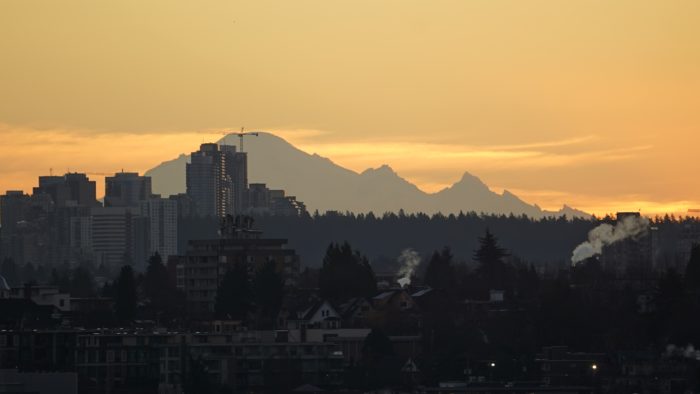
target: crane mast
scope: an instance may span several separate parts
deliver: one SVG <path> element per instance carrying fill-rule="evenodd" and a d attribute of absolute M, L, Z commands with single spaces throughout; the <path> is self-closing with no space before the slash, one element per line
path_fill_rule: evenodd
<path fill-rule="evenodd" d="M 244 127 L 242 127 L 240 132 L 239 133 L 235 133 L 239 138 L 239 146 L 240 152 L 244 152 L 243 146 L 244 137 L 247 136 L 259 136 L 259 132 L 244 132 Z"/>

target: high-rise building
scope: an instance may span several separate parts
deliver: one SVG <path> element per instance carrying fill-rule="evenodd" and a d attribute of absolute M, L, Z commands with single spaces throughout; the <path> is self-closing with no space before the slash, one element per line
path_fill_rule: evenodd
<path fill-rule="evenodd" d="M 264 183 L 254 183 L 250 185 L 248 192 L 248 204 L 247 211 L 251 213 L 269 213 L 270 201 L 270 191 Z"/>
<path fill-rule="evenodd" d="M 271 190 L 263 183 L 251 183 L 248 191 L 247 206 L 245 212 L 249 214 L 267 214 L 289 216 L 301 216 L 307 213 L 305 205 L 303 202 L 297 200 L 295 196 L 286 196 L 285 190 Z"/>
<path fill-rule="evenodd" d="M 105 198 L 104 202 L 106 207 L 138 207 L 140 203 L 149 199 L 152 193 L 151 178 L 147 176 L 141 176 L 137 173 L 125 172 L 121 172 L 114 175 L 115 176 L 105 178 Z"/>
<path fill-rule="evenodd" d="M 304 203 L 297 200 L 295 196 L 286 196 L 284 190 L 269 190 L 270 198 L 270 212 L 275 215 L 290 216 L 301 216 L 307 213 L 306 207 Z"/>
<path fill-rule="evenodd" d="M 233 192 L 233 214 L 243 214 L 247 207 L 248 185 L 247 160 L 247 153 L 243 152 L 236 152 L 236 146 L 220 146 L 225 153 L 226 157 L 226 171 L 231 179 Z"/>
<path fill-rule="evenodd" d="M 200 150 L 191 154 L 191 162 L 186 164 L 186 183 L 187 193 L 193 201 L 196 216 L 222 217 L 233 212 L 233 184 L 227 170 L 226 159 L 231 156 L 227 147 L 222 150 L 216 143 L 209 143 L 200 145 Z"/>
<path fill-rule="evenodd" d="M 171 199 L 164 199 L 157 196 L 154 196 L 149 199 L 141 202 L 141 215 L 146 219 L 146 230 L 148 237 L 148 244 L 147 255 L 153 255 L 156 251 L 161 255 L 164 263 L 166 262 L 169 256 L 177 255 L 178 235 L 177 227 L 178 225 L 178 201 Z"/>
<path fill-rule="evenodd" d="M 68 205 L 77 205 L 91 207 L 99 206 L 100 204 L 96 198 L 96 183 L 88 178 L 86 174 L 82 173 L 68 173 L 62 176 L 39 176 L 39 186 L 33 189 L 33 195 L 46 194 L 50 195 L 55 206 L 60 207 Z"/>
<path fill-rule="evenodd" d="M 51 264 L 64 261 L 74 264 L 92 260 L 91 209 L 102 206 L 96 199 L 96 183 L 88 178 L 86 174 L 80 173 L 68 173 L 62 176 L 40 176 L 38 186 L 33 189 L 34 194 L 31 198 L 36 201 L 35 205 L 40 206 L 43 211 L 48 212 L 48 224 L 44 226 L 39 221 L 38 225 L 44 227 L 47 234 L 48 240 L 42 248 L 47 251 L 46 263 Z"/>
<path fill-rule="evenodd" d="M 140 208 L 124 207 L 100 207 L 91 209 L 92 247 L 96 264 L 104 264 L 110 268 L 117 268 L 124 264 L 134 264 L 138 266 L 145 264 L 146 256 L 146 242 L 148 238 L 145 233 L 144 220 L 140 213 Z"/>
<path fill-rule="evenodd" d="M 67 239 L 63 238 L 62 242 L 67 244 L 68 248 L 68 254 L 65 258 L 69 261 L 74 262 L 91 261 L 93 248 L 92 237 L 92 226 L 91 209 L 83 207 L 78 207 L 70 211 L 66 211 L 64 216 L 68 226 L 68 232 Z"/>
<path fill-rule="evenodd" d="M 0 252 L 2 252 L 2 257 L 10 257 L 16 260 L 18 253 L 18 236 L 21 224 L 25 220 L 30 204 L 30 196 L 21 191 L 7 191 L 5 195 L 0 195 Z"/>
<path fill-rule="evenodd" d="M 50 196 L 54 205 L 57 206 L 65 206 L 67 201 L 71 199 L 70 191 L 65 181 L 65 176 L 39 176 L 39 186 L 33 189 L 33 194 L 36 195 L 44 194 Z"/>
<path fill-rule="evenodd" d="M 24 220 L 27 209 L 28 209 L 31 197 L 22 191 L 7 191 L 5 195 L 0 195 L 0 226 L 2 229 L 3 233 L 12 234 L 16 229 L 17 225 L 20 221 Z"/>
<path fill-rule="evenodd" d="M 51 254 L 51 243 L 49 239 L 49 224 L 48 208 L 51 204 L 50 198 L 45 195 L 28 196 L 21 191 L 9 191 L 4 195 L 0 196 L 0 257 L 9 257 L 19 264 L 30 262 L 34 264 L 43 264 L 47 262 Z"/>
<path fill-rule="evenodd" d="M 65 183 L 69 191 L 69 201 L 74 201 L 75 205 L 95 207 L 100 205 L 96 198 L 96 181 L 90 181 L 86 174 L 80 173 L 68 173 L 64 175 Z"/>
<path fill-rule="evenodd" d="M 300 259 L 294 250 L 286 247 L 287 239 L 264 239 L 261 232 L 251 229 L 252 221 L 249 217 L 236 216 L 235 220 L 232 216 L 228 216 L 223 220 L 219 239 L 197 240 L 189 241 L 186 255 L 178 257 L 176 267 L 178 287 L 184 290 L 186 295 L 188 311 L 195 315 L 207 315 L 214 311 L 217 289 L 226 272 L 239 264 L 245 264 L 250 274 L 249 279 L 265 263 L 274 262 L 277 273 L 283 278 L 286 285 L 294 287 L 299 279 Z"/>
<path fill-rule="evenodd" d="M 179 218 L 185 217 L 189 217 L 194 214 L 193 209 L 194 211 L 192 199 L 187 194 L 183 193 L 178 194 L 169 196 L 169 199 L 176 202 L 177 208 L 177 213 Z"/>

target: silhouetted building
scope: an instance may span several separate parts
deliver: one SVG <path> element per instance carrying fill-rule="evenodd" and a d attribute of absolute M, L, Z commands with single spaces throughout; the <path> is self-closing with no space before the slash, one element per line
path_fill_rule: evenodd
<path fill-rule="evenodd" d="M 186 182 L 187 194 L 193 200 L 196 216 L 222 217 L 232 212 L 233 202 L 233 191 L 231 178 L 227 172 L 226 160 L 227 156 L 225 151 L 220 150 L 218 145 L 214 143 L 208 143 L 200 145 L 200 150 L 191 154 L 191 162 L 186 164 Z"/>
<path fill-rule="evenodd" d="M 295 196 L 286 196 L 284 190 L 271 190 L 263 183 L 254 183 L 249 185 L 248 196 L 248 206 L 246 212 L 250 214 L 266 214 L 292 216 L 300 216 L 306 214 L 306 207 L 304 203 L 297 200 Z"/>
<path fill-rule="evenodd" d="M 39 177 L 39 186 L 34 188 L 33 195 L 42 194 L 47 194 L 51 196 L 54 204 L 58 207 L 69 205 L 78 205 L 90 207 L 101 206 L 96 197 L 96 182 L 89 179 L 85 173 L 67 173 L 63 176 L 43 176 Z"/>
<path fill-rule="evenodd" d="M 328 386 L 338 386 L 342 383 L 343 356 L 338 345 L 319 338 L 303 340 L 297 335 L 290 335 L 285 331 L 248 331 L 224 321 L 217 321 L 198 332 L 183 333 L 140 330 L 128 332 L 121 330 L 77 334 L 75 365 L 80 379 L 81 389 L 90 392 L 147 392 L 182 393 L 184 384 L 195 362 L 207 366 L 207 376 L 216 386 L 223 385 L 233 388 L 237 392 L 275 388 L 275 384 L 280 385 L 279 390 L 287 389 L 286 384 L 301 381 Z"/>
<path fill-rule="evenodd" d="M 185 193 L 180 193 L 178 194 L 169 196 L 168 199 L 175 202 L 177 206 L 177 213 L 179 218 L 186 217 L 191 217 L 194 213 L 194 205 L 190 196 Z"/>
<path fill-rule="evenodd" d="M 226 164 L 228 173 L 231 178 L 233 190 L 233 214 L 238 215 L 244 213 L 248 203 L 248 182 L 247 159 L 247 153 L 243 152 L 236 152 L 236 146 L 230 146 L 230 156 L 228 159 Z"/>
<path fill-rule="evenodd" d="M 10 289 L 5 298 L 12 299 L 25 299 L 33 301 L 35 304 L 45 306 L 52 306 L 62 312 L 67 312 L 71 310 L 70 298 L 69 294 L 60 292 L 57 286 L 30 284 L 28 283 L 23 286 L 15 287 Z"/>
<path fill-rule="evenodd" d="M 146 230 L 148 237 L 148 245 L 147 254 L 152 255 L 157 251 L 162 257 L 165 263 L 170 255 L 177 255 L 178 233 L 178 204 L 176 200 L 168 199 L 164 199 L 157 196 L 153 196 L 147 200 L 141 202 L 141 214 L 146 220 Z"/>
<path fill-rule="evenodd" d="M 692 247 L 697 244 L 700 244 L 700 222 L 694 221 L 689 221 L 682 224 L 680 236 L 676 241 L 675 250 L 677 264 L 669 268 L 673 268 L 678 272 L 682 272 L 685 270 L 685 266 L 688 262 L 690 258 Z"/>
<path fill-rule="evenodd" d="M 307 213 L 306 207 L 304 203 L 297 200 L 295 196 L 286 196 L 284 190 L 270 190 L 270 210 L 272 214 L 288 216 L 301 216 Z"/>
<path fill-rule="evenodd" d="M 570 352 L 566 346 L 551 346 L 542 348 L 542 353 L 538 355 L 535 361 L 540 368 L 542 378 L 541 385 L 546 386 L 590 386 L 594 385 L 597 375 L 607 367 L 604 363 L 605 354 L 599 353 L 590 353 Z"/>
<path fill-rule="evenodd" d="M 104 207 L 91 209 L 92 245 L 96 265 L 104 264 L 111 268 L 117 268 L 124 264 L 133 264 L 140 265 L 144 264 L 147 257 L 146 247 L 147 243 L 147 237 L 145 233 L 145 220 L 140 214 L 140 208 L 120 207 Z"/>
<path fill-rule="evenodd" d="M 37 372 L 41 373 L 52 372 L 73 372 L 66 375 L 73 375 L 73 380 L 76 379 L 74 372 L 75 349 L 77 330 L 67 328 L 57 329 L 20 329 L 0 330 L 0 369 L 5 368 L 19 369 L 24 372 Z M 53 390 L 43 391 L 49 393 L 71 393 L 70 387 L 56 381 Z M 18 303 L 27 303 L 27 300 L 3 300 Z M 9 382 L 3 379 L 0 375 L 0 382 Z M 37 308 L 46 309 L 45 305 Z M 29 310 L 25 308 L 25 312 Z"/>
<path fill-rule="evenodd" d="M 78 394 L 78 385 L 77 374 L 72 372 L 21 372 L 15 369 L 0 369 L 0 393 L 7 393 L 20 394 L 24 393 L 31 394 L 50 394 L 58 392 L 68 394 Z"/>
<path fill-rule="evenodd" d="M 251 229 L 251 218 L 236 217 L 229 216 L 223 220 L 220 239 L 200 240 L 193 240 L 188 243 L 188 248 L 185 255 L 180 257 L 177 267 L 177 284 L 186 294 L 188 310 L 195 315 L 206 315 L 214 311 L 215 301 L 218 286 L 227 271 L 237 264 L 246 264 L 251 278 L 261 265 L 269 261 L 274 261 L 277 271 L 283 278 L 287 286 L 294 286 L 298 280 L 300 263 L 299 257 L 293 249 L 285 248 L 286 239 L 268 239 L 262 238 L 262 232 Z"/>
<path fill-rule="evenodd" d="M 53 245 L 50 241 L 49 217 L 47 209 L 51 205 L 50 200 L 47 196 L 40 195 L 36 196 L 29 196 L 20 191 L 9 191 L 4 195 L 0 196 L 0 251 L 0 257 L 9 257 L 19 264 L 24 264 L 28 262 L 36 263 L 44 263 L 49 259 L 50 249 Z"/>
<path fill-rule="evenodd" d="M 269 190 L 264 183 L 253 183 L 249 185 L 248 197 L 249 204 L 246 210 L 251 213 L 255 213 L 268 212 L 270 205 L 270 195 Z"/>
<path fill-rule="evenodd" d="M 224 166 L 225 172 L 230 182 L 231 198 L 231 205 L 228 214 L 241 214 L 246 206 L 246 201 L 248 184 L 247 173 L 247 157 L 245 153 L 236 152 L 236 146 L 230 145 L 220 145 L 219 148 L 224 156 L 225 165 Z"/>
<path fill-rule="evenodd" d="M 106 207 L 138 207 L 142 201 L 149 199 L 152 193 L 151 178 L 147 176 L 139 176 L 138 173 L 123 172 L 114 174 L 114 176 L 105 178 L 105 197 L 104 201 Z"/>
<path fill-rule="evenodd" d="M 10 257 L 16 260 L 18 252 L 18 227 L 22 227 L 22 223 L 25 219 L 28 212 L 30 201 L 30 196 L 21 191 L 7 191 L 5 195 L 0 196 L 0 251 L 3 257 Z"/>
<path fill-rule="evenodd" d="M 59 229 L 59 243 L 68 247 L 66 253 L 62 254 L 63 259 L 73 263 L 79 263 L 85 261 L 91 261 L 93 257 L 93 233 L 91 209 L 84 207 L 65 207 L 55 214 L 57 224 L 65 226 L 66 233 Z"/>
<path fill-rule="evenodd" d="M 71 200 L 70 191 L 65 181 L 65 176 L 39 176 L 39 186 L 33 189 L 33 195 L 44 194 L 51 196 L 52 201 L 55 206 L 66 206 L 66 201 Z"/>
<path fill-rule="evenodd" d="M 36 256 L 33 263 L 53 265 L 60 262 L 74 263 L 91 260 L 91 228 L 90 209 L 102 206 L 96 199 L 95 182 L 90 180 L 85 174 L 77 173 L 68 173 L 62 176 L 39 176 L 38 186 L 33 189 L 34 193 L 32 197 L 34 212 L 41 212 L 40 218 L 35 214 L 31 222 L 26 225 L 42 229 L 42 244 L 39 249 L 43 251 L 42 256 Z"/>

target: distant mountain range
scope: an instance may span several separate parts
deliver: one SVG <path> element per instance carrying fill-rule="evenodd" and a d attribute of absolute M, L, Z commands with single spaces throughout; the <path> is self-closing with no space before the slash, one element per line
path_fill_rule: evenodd
<path fill-rule="evenodd" d="M 545 211 L 535 204 L 528 204 L 507 190 L 500 194 L 493 192 L 478 178 L 466 172 L 458 182 L 436 193 L 426 193 L 400 176 L 388 165 L 358 173 L 342 167 L 323 157 L 301 151 L 283 139 L 272 134 L 260 132 L 259 137 L 246 138 L 245 149 L 248 154 L 249 183 L 266 183 L 270 189 L 285 189 L 288 195 L 293 195 L 305 203 L 310 212 L 333 210 L 344 212 L 349 211 L 357 213 L 371 211 L 376 214 L 403 209 L 406 213 L 417 212 L 433 213 L 440 212 L 445 214 L 472 211 L 482 213 L 526 215 L 535 218 L 547 216 L 590 217 L 589 214 L 564 205 L 560 211 Z M 189 160 L 189 155 L 182 154 L 177 158 L 163 163 L 145 172 L 152 177 L 153 192 L 166 195 L 185 192 L 185 165 Z"/>

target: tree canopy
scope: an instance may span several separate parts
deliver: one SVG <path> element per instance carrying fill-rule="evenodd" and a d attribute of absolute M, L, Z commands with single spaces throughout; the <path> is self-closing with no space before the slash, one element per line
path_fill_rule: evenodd
<path fill-rule="evenodd" d="M 688 262 L 686 266 L 685 275 L 686 286 L 688 287 L 688 290 L 696 291 L 696 292 L 700 290 L 700 244 L 694 244 L 691 250 L 691 254 Z"/>
<path fill-rule="evenodd" d="M 484 236 L 479 238 L 479 247 L 474 253 L 474 261 L 478 264 L 477 271 L 477 275 L 491 288 L 504 289 L 506 285 L 508 272 L 504 259 L 508 255 L 507 251 L 499 246 L 497 238 L 487 229 Z"/>
<path fill-rule="evenodd" d="M 361 255 L 359 251 L 353 250 L 349 243 L 345 242 L 342 245 L 331 243 L 328 248 L 325 255 L 319 277 L 319 284 L 321 296 L 328 299 L 335 300 L 340 300 L 352 297 L 368 297 L 373 296 L 376 292 L 376 282 L 374 273 L 366 257 Z"/>
<path fill-rule="evenodd" d="M 245 320 L 249 312 L 251 311 L 252 295 L 248 278 L 248 269 L 247 264 L 241 262 L 236 264 L 226 272 L 218 287 L 215 302 L 215 312 L 219 317 L 240 320 Z"/>
<path fill-rule="evenodd" d="M 279 311 L 284 294 L 284 279 L 277 273 L 275 261 L 269 260 L 258 269 L 253 281 L 252 288 L 254 298 L 262 325 L 267 328 L 271 328 Z"/>
<path fill-rule="evenodd" d="M 436 289 L 450 289 L 454 285 L 455 273 L 454 268 L 452 264 L 453 256 L 449 247 L 444 247 L 441 252 L 435 251 L 430 259 L 426 269 L 424 281 L 426 285 Z"/>
<path fill-rule="evenodd" d="M 121 268 L 119 276 L 115 284 L 114 295 L 115 293 L 115 311 L 117 319 L 122 322 L 129 322 L 135 318 L 137 302 L 136 286 L 133 269 L 130 265 L 126 265 Z"/>

